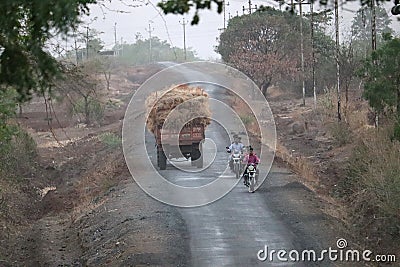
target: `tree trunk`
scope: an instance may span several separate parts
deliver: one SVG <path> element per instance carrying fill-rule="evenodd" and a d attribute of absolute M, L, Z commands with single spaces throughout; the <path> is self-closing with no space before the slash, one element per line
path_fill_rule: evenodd
<path fill-rule="evenodd" d="M 90 123 L 90 113 L 89 102 L 89 98 L 87 95 L 85 98 L 84 96 L 85 108 L 85 122 L 88 126 Z"/>
<path fill-rule="evenodd" d="M 399 120 L 400 118 L 400 88 L 398 88 L 397 91 L 397 105 L 396 109 L 397 115 L 397 120 Z"/>
<path fill-rule="evenodd" d="M 104 74 L 106 82 L 107 90 L 111 89 L 110 88 L 110 84 L 111 72 L 104 71 Z"/>
<path fill-rule="evenodd" d="M 262 94 L 266 97 L 267 95 L 267 90 L 269 87 L 271 83 L 268 81 L 264 81 L 262 84 L 260 90 L 261 88 Z"/>

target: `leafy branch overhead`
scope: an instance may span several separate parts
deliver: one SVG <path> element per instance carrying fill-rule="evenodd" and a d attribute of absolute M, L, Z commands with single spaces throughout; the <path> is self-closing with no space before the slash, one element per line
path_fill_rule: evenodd
<path fill-rule="evenodd" d="M 211 9 L 212 3 L 215 3 L 217 6 L 217 12 L 220 13 L 223 11 L 223 6 L 224 0 L 169 0 L 164 2 L 160 2 L 158 5 L 164 12 L 166 14 L 170 13 L 175 14 L 180 14 L 182 15 L 188 13 L 191 9 L 195 8 L 195 13 L 192 19 L 191 24 L 193 25 L 198 24 L 200 18 L 199 17 L 198 11 L 204 9 Z"/>
<path fill-rule="evenodd" d="M 199 15 L 199 11 L 203 9 L 211 9 L 213 3 L 217 4 L 217 11 L 219 15 L 223 11 L 223 7 L 224 1 L 222 0 L 169 0 L 163 1 L 157 5 L 163 10 L 165 14 L 181 14 L 181 15 L 189 13 L 189 11 L 194 9 L 195 13 L 190 24 L 194 25 L 199 23 L 200 19 Z M 321 0 L 317 1 L 315 0 L 311 0 L 314 2 L 318 2 L 324 6 L 333 6 L 335 0 Z M 361 6 L 371 5 L 371 0 L 359 0 Z M 391 0 L 374 0 L 377 2 L 391 2 Z M 274 0 L 280 3 L 284 3 L 284 1 L 280 0 Z M 355 0 L 347 0 L 347 2 L 352 2 Z M 262 5 L 259 9 L 263 9 Z"/>
<path fill-rule="evenodd" d="M 41 91 L 45 90 L 49 87 L 51 79 L 58 73 L 58 67 L 55 59 L 45 50 L 46 42 L 52 37 L 59 34 L 66 34 L 80 23 L 79 17 L 84 14 L 89 14 L 89 9 L 88 5 L 96 3 L 96 0 L 44 0 L 40 1 L 20 0 L 2 0 L 0 3 L 0 9 L 2 12 L 0 19 L 0 90 L 4 91 L 10 87 L 14 87 L 18 93 L 20 101 L 28 99 L 33 92 Z"/>

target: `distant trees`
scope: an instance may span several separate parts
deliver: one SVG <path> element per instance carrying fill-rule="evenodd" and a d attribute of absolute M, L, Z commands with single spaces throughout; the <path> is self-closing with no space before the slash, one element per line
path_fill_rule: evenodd
<path fill-rule="evenodd" d="M 78 64 L 83 62 L 94 58 L 98 58 L 100 52 L 104 47 L 104 42 L 100 39 L 98 30 L 93 29 L 88 29 L 83 32 L 78 32 L 73 35 L 75 42 L 76 47 L 74 49 L 67 51 L 65 56 L 66 60 L 74 63 Z M 76 45 L 78 43 L 81 45 Z"/>
<path fill-rule="evenodd" d="M 355 52 L 364 58 L 372 52 L 372 38 L 371 7 L 365 6 L 359 9 L 354 18 L 353 22 L 351 26 L 351 44 Z M 376 28 L 377 48 L 384 42 L 383 38 L 383 34 L 388 33 L 392 34 L 393 30 L 390 28 L 391 20 L 385 9 L 381 6 L 375 6 L 376 20 Z"/>
<path fill-rule="evenodd" d="M 134 44 L 123 44 L 119 47 L 119 51 L 118 60 L 124 63 L 137 65 L 146 64 L 153 62 L 164 61 L 170 61 L 181 62 L 185 60 L 184 50 L 176 47 L 172 47 L 167 41 L 163 41 L 156 37 L 152 37 L 150 41 L 150 39 L 143 39 L 138 35 Z M 189 47 L 186 52 L 186 61 L 192 61 L 196 59 L 196 52 Z"/>

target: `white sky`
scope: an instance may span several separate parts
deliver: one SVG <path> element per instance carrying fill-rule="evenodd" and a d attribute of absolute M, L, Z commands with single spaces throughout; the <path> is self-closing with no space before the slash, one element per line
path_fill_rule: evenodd
<path fill-rule="evenodd" d="M 111 4 L 106 5 L 113 10 L 122 10 L 128 13 L 123 13 L 102 8 L 96 5 L 91 6 L 91 16 L 84 21 L 89 21 L 95 17 L 98 18 L 88 26 L 101 32 L 100 37 L 104 42 L 106 48 L 110 49 L 114 44 L 114 28 L 115 22 L 118 43 L 122 40 L 127 43 L 134 43 L 135 39 L 135 34 L 139 32 L 144 38 L 148 38 L 149 21 L 153 21 L 151 25 L 153 31 L 151 36 L 156 36 L 177 47 L 183 48 L 183 27 L 180 23 L 184 18 L 183 16 L 170 14 L 164 15 L 160 9 L 156 7 L 158 0 L 150 0 L 149 4 L 145 5 L 133 0 L 112 0 Z M 200 21 L 198 25 L 191 26 L 190 22 L 192 15 L 186 15 L 185 18 L 188 23 L 186 27 L 186 46 L 191 47 L 196 51 L 198 56 L 203 59 L 219 58 L 218 54 L 214 52 L 214 48 L 217 44 L 217 38 L 220 32 L 218 29 L 223 28 L 223 13 L 219 14 L 216 11 L 216 5 L 214 5 L 212 11 L 206 10 L 200 11 Z M 352 3 L 347 3 L 340 12 L 341 20 L 340 24 L 342 33 L 348 32 L 353 17 L 359 6 L 359 1 Z M 241 16 L 243 4 L 248 9 L 248 0 L 227 0 L 226 13 L 226 20 L 229 15 L 234 16 L 238 13 Z M 400 23 L 390 14 L 390 8 L 394 5 L 388 2 L 384 7 L 393 18 L 392 28 L 400 33 Z M 252 1 L 253 4 L 268 6 L 272 6 L 279 8 L 278 4 L 271 0 L 266 0 L 262 1 Z M 308 5 L 304 5 L 304 13 L 309 11 Z M 136 5 L 141 4 L 141 6 L 133 8 L 127 5 Z M 354 13 L 347 11 L 347 9 L 353 10 Z M 316 6 L 314 9 L 319 10 Z"/>

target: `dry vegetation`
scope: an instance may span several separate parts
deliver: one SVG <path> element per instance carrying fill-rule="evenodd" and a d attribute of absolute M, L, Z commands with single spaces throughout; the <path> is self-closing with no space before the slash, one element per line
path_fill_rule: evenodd
<path fill-rule="evenodd" d="M 341 122 L 337 122 L 336 109 L 337 99 L 334 92 L 327 92 L 319 97 L 318 109 L 316 111 L 295 105 L 288 113 L 302 123 L 306 124 L 304 133 L 291 138 L 298 138 L 298 142 L 305 142 L 304 146 L 296 146 L 287 138 L 282 138 L 278 144 L 277 155 L 291 165 L 293 169 L 303 177 L 303 183 L 310 187 L 322 197 L 332 203 L 332 209 L 327 212 L 343 221 L 355 238 L 363 246 L 372 248 L 376 251 L 396 253 L 400 251 L 400 145 L 398 141 L 391 141 L 393 126 L 389 117 L 382 118 L 378 129 L 373 128 L 370 107 L 356 92 L 352 92 L 348 102 L 344 104 L 342 110 L 343 118 Z M 278 131 L 286 128 L 278 125 Z M 312 138 L 309 147 L 306 141 Z M 319 150 L 312 147 L 324 148 Z M 315 127 L 320 128 L 314 132 Z"/>
<path fill-rule="evenodd" d="M 166 126 L 167 128 L 172 127 L 172 128 L 181 127 L 190 121 L 197 125 L 199 124 L 206 126 L 210 124 L 211 120 L 210 121 L 211 114 L 208 101 L 208 95 L 202 88 L 185 85 L 175 86 L 173 85 L 167 88 L 162 91 L 158 91 L 151 94 L 146 100 L 146 104 L 148 116 L 147 123 L 147 127 L 151 132 L 155 133 L 157 127 L 164 124 L 167 120 Z M 173 109 L 175 112 L 170 113 Z"/>
<path fill-rule="evenodd" d="M 306 100 L 307 104 L 305 108 L 300 105 L 301 100 L 281 93 L 278 88 L 271 91 L 268 101 L 274 114 L 278 136 L 276 152 L 277 157 L 285 162 L 299 175 L 302 183 L 315 192 L 330 205 L 325 212 L 343 222 L 353 240 L 357 240 L 360 246 L 372 249 L 377 252 L 396 253 L 400 251 L 400 142 L 390 140 L 393 135 L 393 126 L 389 117 L 382 118 L 380 127 L 376 130 L 373 125 L 372 114 L 367 102 L 361 99 L 360 93 L 356 91 L 351 91 L 348 100 L 342 103 L 342 121 L 338 123 L 336 106 L 337 100 L 335 92 L 329 91 L 319 95 L 317 109 L 313 110 L 311 98 Z M 240 107 L 240 102 L 235 101 L 236 109 L 244 111 L 246 107 Z M 258 132 L 252 124 L 248 125 L 252 131 Z"/>

